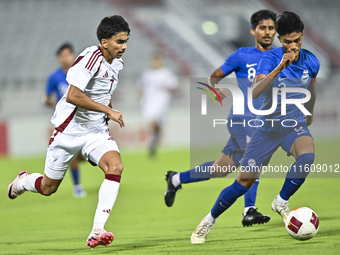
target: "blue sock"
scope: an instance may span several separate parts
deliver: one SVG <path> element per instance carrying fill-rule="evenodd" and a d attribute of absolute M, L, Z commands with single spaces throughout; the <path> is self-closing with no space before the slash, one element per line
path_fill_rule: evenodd
<path fill-rule="evenodd" d="M 257 190 L 259 182 L 259 178 L 257 178 L 257 179 L 251 187 L 244 195 L 244 200 L 245 204 L 244 207 L 249 207 L 253 206 L 254 208 L 257 194 Z"/>
<path fill-rule="evenodd" d="M 222 191 L 216 201 L 211 211 L 211 215 L 215 218 L 216 218 L 231 206 L 237 199 L 237 198 L 241 196 L 249 190 L 249 188 L 245 187 L 235 180 L 233 184 L 227 187 L 223 190 Z"/>
<path fill-rule="evenodd" d="M 194 168 L 190 170 L 183 172 L 179 173 L 180 181 L 182 183 L 198 182 L 201 181 L 208 180 L 212 177 L 210 173 L 210 171 L 202 172 L 203 169 L 203 171 L 208 170 L 208 167 L 212 165 L 214 161 L 209 161 L 200 165 L 200 172 L 196 171 L 196 169 Z"/>
<path fill-rule="evenodd" d="M 306 153 L 299 156 L 291 167 L 288 172 L 283 186 L 280 192 L 280 194 L 281 198 L 288 201 L 291 196 L 297 191 L 304 182 L 309 172 L 309 171 L 306 172 L 302 171 L 301 173 L 300 169 L 305 169 L 305 167 L 309 170 L 311 165 L 314 161 L 315 154 L 311 153 Z"/>
<path fill-rule="evenodd" d="M 78 185 L 79 183 L 79 172 L 78 167 L 74 167 L 76 168 L 71 168 L 72 177 L 74 184 L 74 185 Z"/>

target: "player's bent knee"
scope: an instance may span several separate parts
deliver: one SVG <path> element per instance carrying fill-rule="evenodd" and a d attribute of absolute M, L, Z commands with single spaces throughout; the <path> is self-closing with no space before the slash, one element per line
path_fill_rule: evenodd
<path fill-rule="evenodd" d="M 221 178 L 225 177 L 230 173 L 228 172 L 215 172 L 211 174 L 214 178 Z"/>
<path fill-rule="evenodd" d="M 111 165 L 110 166 L 109 164 L 108 169 L 106 173 L 108 174 L 112 174 L 121 175 L 124 168 L 122 164 L 120 163 L 116 163 Z"/>
<path fill-rule="evenodd" d="M 255 183 L 256 179 L 254 178 L 237 178 L 237 181 L 243 186 L 249 188 Z"/>
<path fill-rule="evenodd" d="M 297 157 L 296 161 L 303 165 L 309 165 L 313 164 L 315 158 L 315 154 L 313 153 L 304 153 Z"/>

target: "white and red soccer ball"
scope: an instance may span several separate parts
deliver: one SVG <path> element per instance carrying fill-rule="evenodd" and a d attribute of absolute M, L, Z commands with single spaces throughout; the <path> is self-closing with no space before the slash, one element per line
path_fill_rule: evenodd
<path fill-rule="evenodd" d="M 319 219 L 316 213 L 311 209 L 307 207 L 299 207 L 290 212 L 285 224 L 286 229 L 290 236 L 292 236 L 294 239 L 301 240 L 301 241 L 310 239 L 315 236 L 318 231 L 319 227 Z"/>

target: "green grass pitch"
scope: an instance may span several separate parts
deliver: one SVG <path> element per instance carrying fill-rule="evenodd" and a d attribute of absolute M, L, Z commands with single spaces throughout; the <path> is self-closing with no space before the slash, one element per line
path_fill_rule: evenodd
<path fill-rule="evenodd" d="M 1 217 L 0 254 L 155 254 L 329 254 L 340 254 L 340 205 L 339 201 L 340 189 L 340 179 L 322 179 L 310 178 L 290 200 L 290 209 L 302 206 L 311 207 L 320 217 L 320 228 L 318 234 L 310 240 L 301 242 L 293 239 L 287 234 L 280 217 L 271 211 L 271 203 L 283 184 L 283 178 L 263 178 L 260 182 L 256 205 L 262 213 L 270 215 L 271 219 L 269 223 L 262 225 L 255 225 L 249 228 L 241 226 L 241 215 L 243 211 L 243 198 L 238 199 L 234 205 L 217 220 L 209 235 L 205 244 L 191 245 L 190 240 L 191 234 L 203 217 L 208 213 L 221 190 L 233 182 L 233 178 L 216 179 L 199 183 L 183 185 L 183 189 L 178 192 L 173 208 L 167 208 L 164 203 L 163 196 L 165 189 L 164 173 L 169 169 L 180 171 L 186 170 L 189 165 L 189 150 L 162 150 L 156 160 L 149 160 L 146 154 L 141 152 L 122 152 L 122 159 L 125 167 L 117 201 L 105 228 L 115 234 L 115 240 L 107 247 L 100 246 L 92 250 L 84 245 L 91 228 L 96 205 L 98 190 L 104 176 L 100 170 L 84 162 L 81 166 L 81 180 L 89 196 L 82 199 L 76 199 L 72 197 L 71 177 L 67 174 L 57 193 L 48 198 L 37 194 L 27 193 L 13 201 L 8 199 L 6 193 L 8 183 L 13 179 L 20 169 L 25 169 L 31 172 L 43 172 L 44 157 L 26 158 L 0 158 L 1 175 L 0 212 Z M 339 155 L 336 155 L 340 142 L 318 142 L 316 146 L 316 163 L 340 164 Z M 292 159 L 288 159 L 282 151 L 273 156 L 272 164 L 291 163 Z"/>

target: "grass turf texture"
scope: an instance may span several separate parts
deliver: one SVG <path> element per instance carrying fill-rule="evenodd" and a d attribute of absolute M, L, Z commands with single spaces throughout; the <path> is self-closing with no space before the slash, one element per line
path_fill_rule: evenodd
<path fill-rule="evenodd" d="M 340 209 L 339 196 L 340 190 L 339 179 L 308 179 L 302 187 L 290 200 L 290 209 L 302 206 L 311 207 L 320 217 L 320 228 L 318 233 L 313 239 L 303 242 L 292 239 L 287 233 L 280 217 L 271 211 L 271 202 L 280 190 L 284 180 L 280 178 L 263 178 L 260 182 L 256 205 L 262 213 L 270 215 L 271 219 L 269 223 L 246 228 L 241 226 L 241 215 L 243 211 L 243 201 L 242 197 L 226 212 L 220 217 L 211 231 L 205 244 L 191 245 L 190 240 L 191 234 L 203 217 L 208 213 L 221 190 L 233 182 L 233 178 L 217 179 L 199 183 L 183 185 L 183 189 L 178 192 L 173 208 L 167 208 L 162 197 L 166 187 L 163 174 L 170 169 L 179 171 L 188 169 L 189 164 L 189 150 L 178 150 L 174 151 L 161 151 L 156 160 L 149 160 L 145 153 L 121 153 L 125 168 L 122 179 L 122 183 L 117 201 L 106 225 L 106 230 L 114 232 L 115 240 L 107 247 L 100 246 L 92 250 L 84 245 L 91 228 L 97 201 L 98 191 L 104 176 L 100 169 L 85 163 L 81 165 L 81 181 L 89 196 L 83 199 L 76 199 L 72 197 L 71 177 L 67 174 L 57 193 L 48 198 L 37 194 L 27 193 L 13 201 L 9 200 L 6 195 L 7 186 L 21 168 L 33 172 L 43 172 L 44 157 L 28 158 L 0 158 L 1 174 L 0 212 L 1 218 L 0 254 L 225 254 L 340 254 L 339 238 L 340 234 Z M 340 142 L 316 143 L 317 152 L 316 163 L 339 164 L 339 158 L 334 155 L 338 150 Z M 281 150 L 272 159 L 272 164 L 291 163 L 292 159 L 288 160 Z"/>

